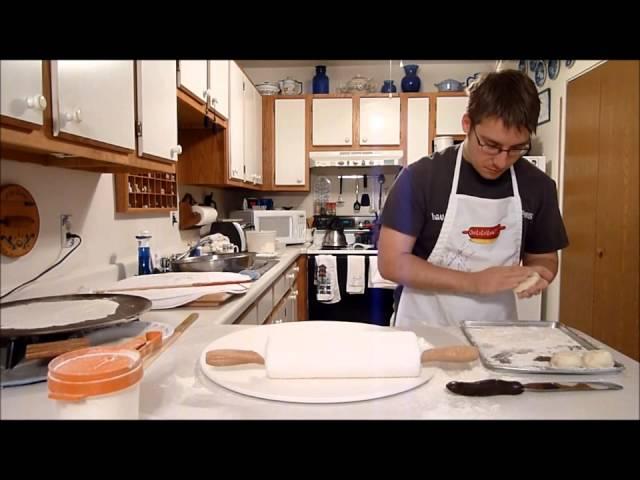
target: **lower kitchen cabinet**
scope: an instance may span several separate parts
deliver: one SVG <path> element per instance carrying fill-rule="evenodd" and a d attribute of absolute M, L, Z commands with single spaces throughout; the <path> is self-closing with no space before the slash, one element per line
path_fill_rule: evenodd
<path fill-rule="evenodd" d="M 257 325 L 307 320 L 306 255 L 301 255 L 296 261 L 292 263 L 286 271 L 278 277 L 260 297 L 257 301 L 247 308 L 234 324 Z"/>

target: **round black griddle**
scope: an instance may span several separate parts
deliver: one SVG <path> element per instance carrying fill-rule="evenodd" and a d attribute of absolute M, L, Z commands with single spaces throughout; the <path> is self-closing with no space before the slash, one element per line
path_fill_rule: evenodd
<path fill-rule="evenodd" d="M 152 302 L 144 297 L 121 294 L 74 294 L 70 295 L 64 295 L 34 298 L 5 303 L 0 305 L 0 338 L 12 338 L 57 333 L 72 332 L 80 330 L 85 330 L 129 322 L 138 319 L 139 315 L 151 309 Z M 8 329 L 2 328 L 2 317 L 10 309 L 18 306 L 36 303 L 49 303 L 52 310 L 56 308 L 55 302 L 84 301 L 94 299 L 110 300 L 119 304 L 114 313 L 102 318 L 88 320 L 62 326 L 54 326 L 30 329 Z"/>

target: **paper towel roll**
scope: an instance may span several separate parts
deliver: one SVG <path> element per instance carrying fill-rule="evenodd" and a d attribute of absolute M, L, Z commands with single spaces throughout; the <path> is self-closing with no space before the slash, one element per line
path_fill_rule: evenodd
<path fill-rule="evenodd" d="M 197 213 L 201 216 L 200 221 L 195 226 L 202 226 L 206 224 L 211 224 L 217 220 L 218 213 L 216 209 L 212 207 L 194 205 L 190 208 L 192 208 L 192 212 Z"/>

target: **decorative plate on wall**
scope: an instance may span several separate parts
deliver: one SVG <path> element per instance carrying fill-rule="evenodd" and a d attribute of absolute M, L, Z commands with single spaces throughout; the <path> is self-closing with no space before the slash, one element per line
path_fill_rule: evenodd
<path fill-rule="evenodd" d="M 546 70 L 545 61 L 539 60 L 536 64 L 534 71 L 535 72 L 534 76 L 535 82 L 538 87 L 542 87 L 546 80 L 547 74 Z"/>
<path fill-rule="evenodd" d="M 548 60 L 547 62 L 547 66 L 549 78 L 550 80 L 554 80 L 558 77 L 561 65 L 560 60 Z"/>
<path fill-rule="evenodd" d="M 32 196 L 24 187 L 13 184 L 8 184 L 0 187 L 0 252 L 4 255 L 11 257 L 19 257 L 25 255 L 31 251 L 35 244 L 39 234 L 39 214 L 37 206 Z"/>
<path fill-rule="evenodd" d="M 518 69 L 522 72 L 526 74 L 527 74 L 527 61 L 525 60 L 520 60 L 518 64 Z"/>

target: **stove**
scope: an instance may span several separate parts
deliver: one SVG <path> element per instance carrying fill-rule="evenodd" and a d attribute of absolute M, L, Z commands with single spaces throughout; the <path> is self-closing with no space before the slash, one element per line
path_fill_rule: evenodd
<path fill-rule="evenodd" d="M 330 252 L 347 253 L 357 253 L 368 254 L 377 253 L 376 247 L 378 223 L 376 215 L 357 215 L 355 216 L 314 216 L 313 226 L 315 227 L 312 244 L 308 249 L 308 253 L 326 253 Z M 334 222 L 340 225 L 343 229 L 348 244 L 347 247 L 323 247 L 322 243 L 326 232 Z"/>

